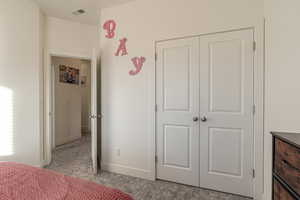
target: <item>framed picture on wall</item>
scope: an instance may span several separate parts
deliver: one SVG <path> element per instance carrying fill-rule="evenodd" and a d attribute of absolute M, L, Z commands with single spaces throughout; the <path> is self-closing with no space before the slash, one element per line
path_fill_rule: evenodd
<path fill-rule="evenodd" d="M 74 84 L 79 85 L 79 69 L 74 68 L 63 65 L 61 65 L 60 64 L 59 69 L 60 82 L 65 83 Z"/>

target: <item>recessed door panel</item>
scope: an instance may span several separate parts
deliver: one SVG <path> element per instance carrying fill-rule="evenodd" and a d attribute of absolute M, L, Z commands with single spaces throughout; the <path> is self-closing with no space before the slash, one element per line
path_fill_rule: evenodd
<path fill-rule="evenodd" d="M 188 127 L 182 126 L 178 126 L 166 125 L 164 131 L 164 160 L 163 164 L 166 166 L 172 166 L 182 168 L 190 168 L 191 164 L 190 163 L 191 143 L 190 132 L 190 128 Z"/>
<path fill-rule="evenodd" d="M 217 128 L 209 128 L 209 174 L 218 174 L 226 176 L 241 176 L 243 164 L 242 159 L 243 133 L 242 129 Z M 219 148 L 223 146 L 225 148 Z"/>
<path fill-rule="evenodd" d="M 240 113 L 242 110 L 242 103 L 243 81 L 243 71 L 244 65 L 242 55 L 243 41 L 236 39 L 238 40 L 218 41 L 209 43 L 209 59 L 210 81 L 209 89 L 210 91 L 210 112 L 221 112 Z"/>
<path fill-rule="evenodd" d="M 190 53 L 192 47 L 188 46 L 179 47 L 167 48 L 163 50 L 163 66 L 162 64 L 164 75 L 163 73 L 164 104 L 164 109 L 168 111 L 189 111 L 190 105 L 190 95 L 189 97 L 190 89 L 190 69 L 191 65 L 190 60 Z"/>

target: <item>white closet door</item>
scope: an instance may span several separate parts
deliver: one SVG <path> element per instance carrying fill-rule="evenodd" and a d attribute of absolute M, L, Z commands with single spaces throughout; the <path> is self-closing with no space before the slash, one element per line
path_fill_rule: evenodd
<path fill-rule="evenodd" d="M 253 190 L 253 181 L 252 177 L 253 161 L 253 55 L 253 30 L 243 30 L 200 37 L 200 111 L 201 115 L 200 130 L 200 187 L 212 189 L 247 196 L 252 196 Z"/>
<path fill-rule="evenodd" d="M 157 61 L 157 157 L 157 178 L 161 179 L 189 185 L 199 186 L 199 108 L 199 38 L 184 39 L 157 43 L 157 52 L 158 56 Z"/>

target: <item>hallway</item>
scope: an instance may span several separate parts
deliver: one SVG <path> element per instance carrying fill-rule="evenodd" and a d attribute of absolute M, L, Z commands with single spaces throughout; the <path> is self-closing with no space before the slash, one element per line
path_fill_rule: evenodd
<path fill-rule="evenodd" d="M 81 139 L 76 141 L 72 143 L 66 144 L 58 147 L 53 154 L 53 159 L 51 164 L 48 168 L 57 172 L 67 175 L 89 180 L 94 177 L 92 170 L 92 163 L 90 155 L 91 155 L 91 139 L 90 135 L 84 135 Z"/>
<path fill-rule="evenodd" d="M 92 162 L 90 157 L 91 153 L 91 140 L 90 136 L 84 136 L 81 140 L 59 147 L 54 153 L 52 162 L 48 169 L 70 176 L 88 180 L 110 187 L 116 188 L 131 195 L 136 200 L 248 200 L 248 198 L 241 197 L 229 194 L 202 189 L 163 181 L 152 181 L 106 172 L 101 171 L 97 176 L 94 176 L 92 170 Z"/>

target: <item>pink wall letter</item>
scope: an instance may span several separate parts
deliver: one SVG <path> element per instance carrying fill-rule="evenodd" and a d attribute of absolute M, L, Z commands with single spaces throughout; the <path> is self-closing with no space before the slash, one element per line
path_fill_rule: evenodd
<path fill-rule="evenodd" d="M 116 53 L 115 52 L 115 56 L 119 56 L 120 52 L 122 52 L 121 55 L 121 56 L 128 55 L 127 49 L 126 48 L 126 44 L 127 40 L 128 39 L 124 38 L 120 40 L 119 39 L 120 43 Z"/>
<path fill-rule="evenodd" d="M 134 70 L 132 70 L 128 73 L 133 76 L 134 75 L 138 74 L 141 70 L 143 65 L 146 60 L 146 58 L 144 57 L 139 57 L 141 58 L 136 57 L 131 59 L 133 60 L 132 61 L 136 69 Z"/>
<path fill-rule="evenodd" d="M 105 37 L 110 39 L 114 37 L 115 35 L 116 24 L 115 21 L 111 20 L 109 20 L 105 22 L 103 26 L 103 30 L 104 28 L 107 32 L 106 36 Z"/>

